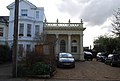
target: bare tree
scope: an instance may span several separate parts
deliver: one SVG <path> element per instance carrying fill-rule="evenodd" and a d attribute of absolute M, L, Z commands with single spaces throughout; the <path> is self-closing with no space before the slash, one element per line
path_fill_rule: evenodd
<path fill-rule="evenodd" d="M 34 42 L 35 40 L 37 44 L 43 44 L 46 38 L 46 33 L 44 32 L 40 33 L 41 34 L 38 33 L 34 38 Z"/>
<path fill-rule="evenodd" d="M 112 22 L 112 30 L 113 28 L 112 32 L 119 37 L 120 37 L 120 9 L 119 7 L 116 11 L 115 9 L 112 19 L 113 17 Z"/>

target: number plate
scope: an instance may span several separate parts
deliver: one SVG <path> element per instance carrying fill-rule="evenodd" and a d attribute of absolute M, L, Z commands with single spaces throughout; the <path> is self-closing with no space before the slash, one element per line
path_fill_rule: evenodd
<path fill-rule="evenodd" d="M 64 63 L 64 65 L 70 65 L 70 63 Z"/>

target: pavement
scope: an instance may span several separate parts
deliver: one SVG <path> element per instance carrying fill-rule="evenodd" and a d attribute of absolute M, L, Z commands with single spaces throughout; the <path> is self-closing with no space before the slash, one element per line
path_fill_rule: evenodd
<path fill-rule="evenodd" d="M 0 81 L 120 81 L 120 80 L 92 80 L 78 79 L 37 79 L 23 78 L 0 78 Z"/>

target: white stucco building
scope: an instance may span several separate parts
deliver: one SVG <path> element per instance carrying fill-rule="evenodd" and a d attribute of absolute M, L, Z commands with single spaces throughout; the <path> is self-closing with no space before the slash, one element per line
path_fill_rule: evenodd
<path fill-rule="evenodd" d="M 58 54 L 60 52 L 67 52 L 72 53 L 76 60 L 84 60 L 83 47 L 83 32 L 85 29 L 83 26 L 83 22 L 81 18 L 81 21 L 78 23 L 71 23 L 69 18 L 69 21 L 66 23 L 62 23 L 58 22 L 58 20 L 57 18 L 57 22 L 53 23 L 55 22 L 49 22 L 45 21 L 44 26 L 44 32 L 46 32 L 48 38 L 54 38 L 58 41 L 56 41 L 55 50 L 55 54 Z"/>
<path fill-rule="evenodd" d="M 57 21 L 55 22 L 47 22 L 45 18 L 44 11 L 44 8 L 42 7 L 37 7 L 28 1 L 26 0 L 19 0 L 19 16 L 18 33 L 18 48 L 19 52 L 21 52 L 21 49 L 26 51 L 23 51 L 24 53 L 19 53 L 20 58 L 21 57 L 25 56 L 25 53 L 27 53 L 27 51 L 32 50 L 33 50 L 36 44 L 35 38 L 39 35 L 44 32 L 46 36 L 45 38 L 49 41 L 53 39 L 53 38 L 56 40 L 53 40 L 55 45 L 54 46 L 54 50 L 55 48 L 54 54 L 58 54 L 60 52 L 67 52 L 72 53 L 75 58 L 75 59 L 80 60 L 84 60 L 83 47 L 83 31 L 86 29 L 83 26 L 83 22 L 81 18 L 81 21 L 78 23 L 71 23 L 70 19 L 67 23 L 60 23 L 57 18 Z M 11 46 L 13 45 L 13 41 L 14 25 L 14 16 L 15 4 L 13 1 L 13 3 L 7 6 L 7 7 L 10 11 L 9 23 L 8 38 L 9 45 Z M 44 20 L 45 19 L 45 22 Z"/>
<path fill-rule="evenodd" d="M 26 0 L 19 0 L 19 15 L 18 22 L 19 20 L 18 25 L 18 49 L 21 50 L 19 49 L 24 49 L 27 54 L 27 50 L 28 51 L 33 49 L 36 42 L 34 41 L 35 37 L 39 34 L 41 34 L 42 31 L 43 33 L 43 28 L 44 12 L 44 8 L 42 7 L 37 7 L 28 1 Z M 13 40 L 14 28 L 14 16 L 15 6 L 15 2 L 12 3 L 6 7 L 10 10 L 9 22 L 8 39 L 8 41 L 10 46 L 14 45 L 13 44 Z M 21 55 L 19 56 L 23 56 L 25 55 Z"/>

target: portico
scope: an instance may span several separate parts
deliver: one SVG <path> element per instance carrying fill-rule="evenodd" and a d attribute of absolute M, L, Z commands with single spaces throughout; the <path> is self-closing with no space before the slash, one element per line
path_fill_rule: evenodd
<path fill-rule="evenodd" d="M 83 31 L 86 29 L 84 28 L 83 27 L 82 19 L 80 23 L 70 23 L 70 19 L 68 23 L 60 23 L 59 24 L 58 19 L 56 23 L 45 22 L 44 25 L 44 30 L 47 35 L 51 36 L 55 36 L 54 38 L 56 39 L 55 44 L 55 54 L 58 54 L 60 52 L 67 52 L 72 53 L 76 60 L 84 60 L 83 47 Z"/>

